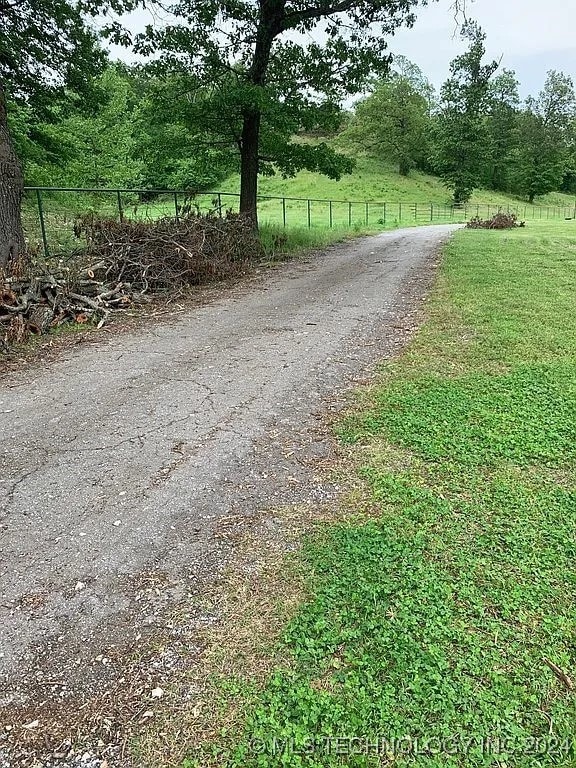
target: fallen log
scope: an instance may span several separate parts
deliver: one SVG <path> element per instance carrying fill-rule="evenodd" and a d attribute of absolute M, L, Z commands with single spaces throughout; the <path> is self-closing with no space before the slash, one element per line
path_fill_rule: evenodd
<path fill-rule="evenodd" d="M 108 283 L 88 278 L 89 285 L 85 286 L 78 282 L 75 290 L 71 290 L 69 274 L 50 273 L 31 276 L 28 280 L 21 277 L 0 277 L 0 346 L 3 351 L 8 351 L 11 345 L 22 343 L 30 334 L 37 335 L 45 334 L 52 328 L 67 322 L 76 323 L 92 323 L 100 327 L 107 321 L 112 311 L 128 308 L 133 302 L 130 286 L 119 282 Z"/>
<path fill-rule="evenodd" d="M 40 335 L 46 333 L 50 327 L 54 316 L 54 312 L 52 308 L 46 304 L 37 304 L 29 314 L 27 326 L 30 332 L 36 335 Z"/>
<path fill-rule="evenodd" d="M 29 334 L 41 334 L 63 323 L 91 323 L 100 328 L 113 313 L 150 301 L 148 294 L 173 294 L 187 287 L 229 278 L 243 274 L 249 265 L 263 259 L 265 254 L 261 244 L 249 221 L 231 212 L 224 217 L 191 215 L 147 221 L 114 220 L 87 215 L 78 219 L 74 225 L 75 235 L 85 240 L 85 248 L 74 257 L 56 263 L 39 263 L 34 258 L 35 266 L 24 260 L 15 265 L 10 275 L 0 274 L 0 340 L 2 349 L 13 343 L 24 341 Z"/>

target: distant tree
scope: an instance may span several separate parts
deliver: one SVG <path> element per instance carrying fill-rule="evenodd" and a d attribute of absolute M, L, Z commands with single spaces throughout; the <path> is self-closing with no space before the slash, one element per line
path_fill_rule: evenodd
<path fill-rule="evenodd" d="M 564 176 L 561 187 L 561 191 L 570 194 L 576 194 L 576 115 L 570 121 L 567 137 L 567 150 L 568 156 L 564 172 Z"/>
<path fill-rule="evenodd" d="M 26 108 L 33 109 L 35 114 L 48 113 L 54 100 L 67 89 L 77 93 L 82 91 L 91 74 L 101 66 L 103 57 L 96 44 L 94 35 L 87 29 L 75 2 L 67 0 L 0 0 L 0 269 L 24 252 L 24 238 L 20 217 L 23 189 L 23 178 L 21 162 L 16 153 L 9 129 L 8 116 L 9 104 L 21 105 L 19 120 L 26 114 Z"/>
<path fill-rule="evenodd" d="M 202 87 L 195 77 L 186 73 L 160 76 L 147 75 L 145 71 L 137 75 L 137 86 L 140 96 L 133 118 L 136 140 L 135 154 L 142 160 L 143 187 L 201 190 L 215 187 L 224 179 L 238 169 L 237 150 L 231 143 L 232 124 L 226 131 L 223 125 L 224 113 L 215 111 L 218 100 L 212 89 Z"/>
<path fill-rule="evenodd" d="M 53 141 L 66 148 L 64 159 L 52 158 L 50 183 L 76 186 L 103 187 L 115 187 L 138 186 L 142 181 L 143 161 L 138 157 L 134 116 L 138 99 L 132 88 L 131 80 L 122 67 L 109 66 L 95 82 L 99 95 L 99 106 L 91 112 L 78 109 L 60 119 L 56 124 L 43 126 L 43 130 Z"/>
<path fill-rule="evenodd" d="M 371 95 L 357 105 L 354 118 L 345 134 L 351 142 L 360 146 L 369 151 L 380 153 L 398 165 L 399 173 L 405 177 L 426 156 L 430 119 L 429 115 L 431 91 L 431 87 L 418 68 L 403 59 L 400 63 L 400 71 L 393 71 L 385 80 L 378 81 Z"/>
<path fill-rule="evenodd" d="M 212 90 L 211 97 L 200 101 L 208 120 L 219 117 L 218 131 L 240 153 L 240 210 L 257 225 L 257 182 L 259 172 L 275 169 L 289 175 L 302 168 L 318 171 L 336 178 L 353 167 L 350 159 L 339 155 L 324 143 L 305 144 L 292 141 L 294 134 L 302 130 L 317 130 L 334 123 L 340 101 L 361 91 L 368 76 L 386 73 L 389 61 L 385 54 L 387 37 L 402 23 L 412 24 L 415 0 L 244 0 L 169 0 L 161 5 L 172 21 L 162 29 L 148 29 L 133 40 L 119 23 L 110 25 L 109 32 L 114 41 L 134 46 L 143 55 L 154 55 L 166 71 L 185 71 L 198 77 L 203 93 L 208 85 Z M 120 0 L 112 4 L 116 10 L 123 5 Z"/>
<path fill-rule="evenodd" d="M 486 146 L 487 150 L 484 162 L 484 174 L 486 186 L 495 190 L 510 191 L 512 169 L 518 146 L 518 118 L 520 99 L 518 90 L 519 86 L 515 73 L 505 69 L 489 83 L 486 123 Z"/>
<path fill-rule="evenodd" d="M 532 204 L 535 197 L 561 188 L 571 163 L 570 150 L 576 105 L 573 81 L 568 75 L 554 71 L 549 71 L 544 88 L 536 98 L 528 98 L 518 120 L 519 139 L 514 174 L 514 188 L 517 193 L 526 196 Z"/>
<path fill-rule="evenodd" d="M 440 109 L 436 119 L 435 144 L 435 165 L 448 188 L 452 190 L 454 203 L 458 205 L 468 201 L 474 189 L 481 185 L 488 144 L 485 116 L 489 100 L 491 78 L 498 67 L 498 61 L 483 64 L 485 52 L 485 35 L 475 22 L 467 22 L 462 29 L 462 37 L 470 42 L 469 48 L 464 54 L 454 59 L 450 66 L 451 77 L 442 86 L 440 94 Z"/>

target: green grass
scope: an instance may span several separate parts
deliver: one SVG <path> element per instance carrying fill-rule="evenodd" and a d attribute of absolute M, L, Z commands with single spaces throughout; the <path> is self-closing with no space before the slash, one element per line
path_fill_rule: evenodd
<path fill-rule="evenodd" d="M 446 248 L 441 276 L 429 304 L 429 318 L 410 348 L 398 359 L 383 366 L 379 381 L 339 426 L 340 439 L 356 446 L 356 470 L 366 483 L 367 497 L 360 510 L 347 509 L 346 523 L 327 526 L 309 537 L 298 561 L 307 574 L 310 596 L 284 631 L 280 647 L 287 661 L 276 669 L 260 692 L 246 692 L 246 729 L 236 745 L 224 737 L 216 765 L 243 768 L 411 765 L 433 768 L 488 765 L 515 768 L 575 765 L 576 693 L 545 660 L 576 679 L 576 298 L 573 285 L 576 266 L 575 224 L 536 224 L 514 232 L 460 231 Z M 373 754 L 379 738 L 387 741 L 389 756 Z"/>
<path fill-rule="evenodd" d="M 376 230 L 368 227 L 358 227 L 355 231 L 342 227 L 332 228 L 314 227 L 309 229 L 305 227 L 289 227 L 285 229 L 280 225 L 267 223 L 260 226 L 260 235 L 266 252 L 271 258 L 282 257 L 286 255 L 298 255 L 314 249 L 320 249 L 335 243 L 347 240 L 354 236 L 372 234 L 381 229 Z"/>
<path fill-rule="evenodd" d="M 475 214 L 487 218 L 500 207 L 516 211 L 520 217 L 528 220 L 552 217 L 563 218 L 574 213 L 574 198 L 556 192 L 537 199 L 534 206 L 515 198 L 486 190 L 477 190 L 466 210 L 453 212 L 450 207 L 450 194 L 438 178 L 414 171 L 409 177 L 401 177 L 395 168 L 380 159 L 358 156 L 355 171 L 337 182 L 319 174 L 303 171 L 288 180 L 280 176 L 262 177 L 259 182 L 260 195 L 286 199 L 259 199 L 260 222 L 265 226 L 281 226 L 293 231 L 289 239 L 302 240 L 298 232 L 307 229 L 318 230 L 335 229 L 337 234 L 326 236 L 329 242 L 339 239 L 343 230 L 355 232 L 449 221 L 464 221 Z M 115 194 L 64 193 L 44 193 L 44 216 L 52 252 L 67 251 L 79 247 L 73 235 L 73 225 L 77 214 L 93 210 L 103 215 L 118 216 L 118 202 Z M 171 195 L 148 202 L 140 203 L 134 195 L 125 194 L 120 197 L 126 217 L 147 219 L 175 213 L 175 201 Z M 40 242 L 40 227 L 35 194 L 27 193 L 24 206 L 24 222 L 27 233 L 33 242 Z M 233 176 L 219 186 L 221 206 L 235 210 L 238 206 L 239 176 Z M 211 194 L 200 194 L 192 201 L 203 210 L 213 209 L 217 199 Z M 311 236 L 314 243 L 323 237 L 317 233 Z M 186 202 L 184 195 L 178 197 L 179 206 Z"/>
<path fill-rule="evenodd" d="M 280 176 L 262 177 L 259 183 L 259 193 L 264 196 L 325 199 L 349 201 L 373 201 L 410 204 L 415 203 L 422 205 L 422 217 L 425 204 L 433 203 L 438 206 L 450 205 L 450 193 L 438 178 L 415 171 L 407 177 L 400 176 L 395 167 L 374 157 L 359 156 L 356 160 L 356 167 L 352 174 L 343 176 L 338 182 L 316 173 L 302 171 L 293 178 L 284 179 Z M 480 205 L 511 206 L 518 207 L 530 219 L 533 209 L 522 200 L 488 190 L 476 190 L 471 202 L 472 206 Z M 536 206 L 554 206 L 574 208 L 574 197 L 559 193 L 554 193 L 536 199 Z M 274 220 L 280 220 L 281 212 L 279 203 L 272 201 L 267 203 L 263 201 L 261 207 L 263 221 L 268 217 Z M 239 189 L 239 176 L 233 176 L 220 186 L 222 192 L 237 193 Z M 299 216 L 303 219 L 306 213 L 304 206 L 294 204 L 288 210 L 288 221 L 292 211 L 294 219 Z M 360 205 L 352 210 L 353 220 L 363 220 L 365 212 Z M 327 221 L 327 211 L 318 206 L 316 213 L 317 220 Z M 347 208 L 343 206 L 337 215 L 346 220 L 348 213 Z M 379 217 L 381 213 L 375 207 L 372 215 Z M 403 212 L 407 221 L 410 214 L 408 209 Z"/>

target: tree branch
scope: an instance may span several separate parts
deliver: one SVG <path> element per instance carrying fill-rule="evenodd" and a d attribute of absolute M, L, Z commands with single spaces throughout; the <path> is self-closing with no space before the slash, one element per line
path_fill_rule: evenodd
<path fill-rule="evenodd" d="M 284 15 L 282 31 L 292 28 L 296 24 L 302 21 L 308 20 L 319 19 L 334 14 L 348 11 L 357 4 L 354 0 L 342 0 L 336 3 L 323 2 L 318 6 L 300 11 L 292 11 Z M 285 22 L 292 20 L 294 21 L 288 24 Z"/>

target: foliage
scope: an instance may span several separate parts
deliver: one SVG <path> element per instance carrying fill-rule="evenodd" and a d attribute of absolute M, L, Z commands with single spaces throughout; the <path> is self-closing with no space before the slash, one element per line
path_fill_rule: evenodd
<path fill-rule="evenodd" d="M 95 34 L 87 27 L 77 4 L 71 0 L 20 0 L 16 3 L 11 0 L 0 0 L 0 82 L 7 91 L 9 98 L 21 103 L 33 105 L 35 110 L 49 115 L 56 96 L 62 96 L 65 88 L 76 94 L 90 95 L 91 87 L 90 77 L 103 64 L 104 55 L 97 45 Z"/>
<path fill-rule="evenodd" d="M 87 28 L 75 0 L 0 0 L 0 202 L 0 269 L 19 259 L 26 248 L 20 216 L 23 190 L 22 163 L 16 152 L 10 133 L 10 123 L 18 125 L 20 132 L 20 149 L 25 145 L 32 149 L 38 137 L 32 135 L 36 121 L 53 119 L 56 104 L 65 104 L 73 98 L 90 100 L 91 75 L 98 70 L 104 58 L 93 33 Z M 21 108 L 10 122 L 8 117 L 14 104 Z"/>
<path fill-rule="evenodd" d="M 187 74 L 157 75 L 144 69 L 131 71 L 135 89 L 139 97 L 133 116 L 136 155 L 142 160 L 142 186 L 146 188 L 200 190 L 214 188 L 237 168 L 237 159 L 224 138 L 213 129 L 212 122 L 198 105 L 210 98 L 208 89 L 203 90 L 196 76 Z"/>
<path fill-rule="evenodd" d="M 43 131 L 60 149 L 60 153 L 51 155 L 49 172 L 51 185 L 104 188 L 109 187 L 139 187 L 141 182 L 143 162 L 138 157 L 135 125 L 133 120 L 136 98 L 129 79 L 120 67 L 108 67 L 95 82 L 100 101 L 99 108 L 93 113 L 77 109 L 62 118 L 57 126 L 47 125 L 41 127 Z"/>
<path fill-rule="evenodd" d="M 490 80 L 498 65 L 495 61 L 486 64 L 482 63 L 485 52 L 485 35 L 476 24 L 470 22 L 462 29 L 462 36 L 470 42 L 468 51 L 455 59 L 450 66 L 451 76 L 442 87 L 440 97 L 440 110 L 436 122 L 435 165 L 446 184 L 453 192 L 454 203 L 458 205 L 468 202 L 474 189 L 481 185 L 482 173 L 487 143 L 486 128 L 483 118 L 488 103 Z"/>
<path fill-rule="evenodd" d="M 76 3 L 66 0 L 52 0 L 48 3 L 38 0 L 25 0 L 16 4 L 7 0 L 0 0 L 0 88 L 5 89 L 8 102 L 9 121 L 14 143 L 22 160 L 39 167 L 61 157 L 60 134 L 45 130 L 47 124 L 60 125 L 67 115 L 76 110 L 91 112 L 99 108 L 101 93 L 98 86 L 98 76 L 105 64 L 106 56 L 98 44 L 96 36 L 86 25 Z"/>
<path fill-rule="evenodd" d="M 262 692 L 248 692 L 245 738 L 218 753 L 214 764 L 265 768 L 282 765 L 319 768 L 346 765 L 368 768 L 386 761 L 429 768 L 500 765 L 529 768 L 573 764 L 576 700 L 559 670 L 571 677 L 576 661 L 570 629 L 576 620 L 576 584 L 573 578 L 576 451 L 576 311 L 572 286 L 573 232 L 565 222 L 509 232 L 461 231 L 447 248 L 441 279 L 429 306 L 429 320 L 405 354 L 384 367 L 381 381 L 363 397 L 363 406 L 340 425 L 343 440 L 363 444 L 356 459 L 367 486 L 367 498 L 347 509 L 348 522 L 327 526 L 310 538 L 300 558 L 309 580 L 309 598 L 286 628 L 282 642 L 286 664 L 275 669 Z"/>
<path fill-rule="evenodd" d="M 544 194 L 555 189 L 560 189 L 568 166 L 569 158 L 568 148 L 576 112 L 576 102 L 573 83 L 569 76 L 550 70 L 543 90 L 536 99 L 529 98 L 518 120 L 519 141 L 516 153 L 514 188 L 518 193 L 527 196 L 531 203 L 536 196 Z"/>
<path fill-rule="evenodd" d="M 518 119 L 518 111 L 520 100 L 518 89 L 519 84 L 514 72 L 505 69 L 491 80 L 489 84 L 487 107 L 487 113 L 485 118 L 486 138 L 486 153 L 483 161 L 482 180 L 487 187 L 497 190 L 510 191 L 512 171 L 515 157 L 519 144 Z"/>
<path fill-rule="evenodd" d="M 429 105 L 430 87 L 418 70 L 416 75 L 393 73 L 387 78 L 377 83 L 372 94 L 357 105 L 354 118 L 345 135 L 349 140 L 365 149 L 371 154 L 381 154 L 399 166 L 399 173 L 404 176 L 408 175 L 411 169 L 422 163 L 427 154 L 427 136 L 429 129 Z"/>
<path fill-rule="evenodd" d="M 107 31 L 114 41 L 133 46 L 141 54 L 155 57 L 156 72 L 194 74 L 199 84 L 186 94 L 210 128 L 241 154 L 241 210 L 256 221 L 257 173 L 277 169 L 288 176 L 302 167 L 338 178 L 353 166 L 349 158 L 339 155 L 328 145 L 295 144 L 292 137 L 301 130 L 325 130 L 328 126 L 335 127 L 341 99 L 359 92 L 368 77 L 387 70 L 386 37 L 402 23 L 411 23 L 413 0 L 379 0 L 369 3 L 350 0 L 334 3 L 305 3 L 281 0 L 265 3 L 254 0 L 185 0 L 173 0 L 161 8 L 174 21 L 162 27 L 149 28 L 132 38 L 119 23 L 112 23 Z M 114 2 L 114 10 L 124 7 L 122 2 Z M 322 27 L 322 37 L 311 34 Z"/>

